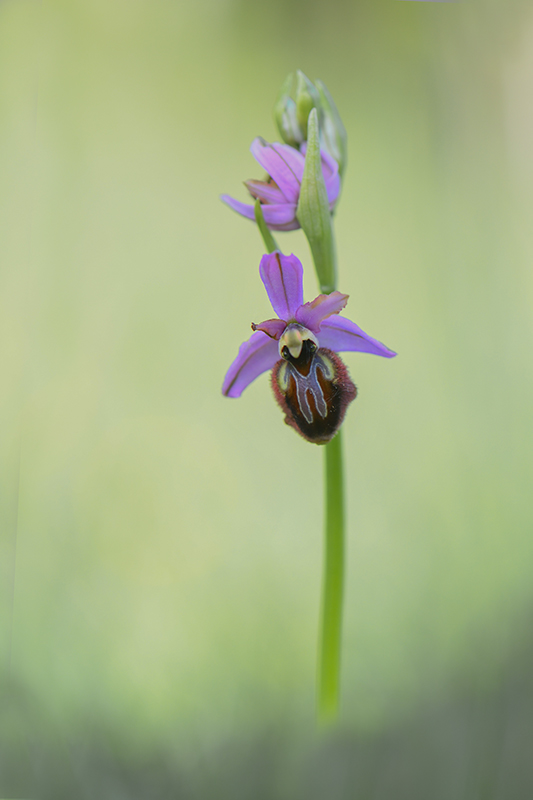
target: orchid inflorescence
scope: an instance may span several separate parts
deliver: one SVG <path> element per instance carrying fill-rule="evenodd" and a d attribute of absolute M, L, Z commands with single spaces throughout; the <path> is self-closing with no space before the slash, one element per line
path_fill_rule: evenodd
<path fill-rule="evenodd" d="M 251 152 L 267 173 L 266 180 L 249 180 L 244 183 L 255 202 L 255 207 L 223 194 L 221 199 L 234 210 L 249 219 L 259 221 L 271 231 L 289 231 L 302 227 L 310 243 L 321 286 L 327 291 L 308 303 L 303 304 L 303 266 L 294 255 L 286 256 L 277 248 L 261 258 L 260 275 L 277 317 L 252 326 L 254 333 L 241 346 L 225 377 L 222 390 L 225 396 L 238 397 L 253 380 L 265 371 L 272 370 L 272 386 L 275 397 L 285 414 L 285 421 L 310 442 L 324 445 L 336 434 L 357 391 L 337 353 L 341 351 L 358 351 L 392 358 L 395 353 L 366 333 L 353 322 L 340 315 L 349 297 L 334 289 L 336 274 L 331 226 L 331 217 L 339 197 L 346 160 L 346 138 L 344 128 L 332 99 L 323 85 L 317 81 L 315 86 L 299 71 L 295 101 L 290 96 L 291 75 L 284 84 L 275 107 L 275 119 L 284 142 L 270 144 L 257 137 L 251 145 Z"/>
<path fill-rule="evenodd" d="M 245 184 L 254 201 L 254 206 L 223 195 L 222 200 L 241 215 L 256 222 L 268 252 L 261 259 L 259 271 L 276 317 L 252 325 L 253 334 L 241 346 L 225 377 L 222 389 L 224 396 L 236 398 L 261 374 L 271 369 L 272 392 L 285 415 L 285 422 L 309 442 L 325 445 L 325 550 L 318 674 L 318 717 L 323 722 L 334 721 L 339 711 L 344 571 L 344 530 L 345 524 L 342 446 L 339 430 L 349 406 L 358 392 L 337 352 L 356 351 L 391 358 L 396 354 L 341 314 L 349 297 L 337 290 L 337 272 L 332 217 L 339 199 L 346 163 L 346 132 L 330 94 L 320 80 L 312 84 L 302 72 L 297 72 L 295 98 L 291 95 L 295 76 L 289 75 L 281 89 L 274 110 L 274 117 L 283 142 L 269 144 L 259 137 L 251 145 L 252 154 L 267 173 L 265 180 L 249 180 Z M 301 228 L 308 240 L 321 292 L 312 302 L 303 303 L 303 266 L 296 256 L 283 254 L 270 231 L 290 231 Z"/>

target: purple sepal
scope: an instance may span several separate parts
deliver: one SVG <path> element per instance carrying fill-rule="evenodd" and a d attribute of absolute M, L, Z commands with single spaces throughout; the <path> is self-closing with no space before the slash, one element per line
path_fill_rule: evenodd
<path fill-rule="evenodd" d="M 300 226 L 296 218 L 296 205 L 287 203 L 278 205 L 265 204 L 261 204 L 261 208 L 265 222 L 270 229 L 280 231 L 297 230 Z M 255 213 L 254 206 L 244 203 L 233 198 L 228 195 L 221 195 L 220 199 L 228 205 L 233 210 L 245 217 L 255 222 Z"/>
<path fill-rule="evenodd" d="M 296 149 L 286 144 L 274 143 L 270 144 L 258 137 L 253 142 L 250 148 L 253 156 L 273 180 L 282 192 L 287 202 L 297 204 L 305 165 L 305 157 Z"/>
<path fill-rule="evenodd" d="M 280 319 L 286 321 L 293 319 L 297 310 L 303 304 L 303 268 L 301 263 L 294 255 L 286 256 L 276 251 L 262 257 L 260 264 L 260 275 L 274 310 Z"/>
<path fill-rule="evenodd" d="M 270 338 L 264 332 L 258 331 L 253 333 L 251 337 L 240 346 L 238 354 L 226 374 L 222 388 L 222 393 L 226 396 L 234 398 L 239 397 L 247 386 L 261 374 L 271 369 L 279 359 L 278 346 L 276 341 Z"/>
<path fill-rule="evenodd" d="M 336 351 L 355 351 L 368 353 L 390 358 L 394 357 L 396 353 L 377 340 L 370 336 L 352 321 L 344 317 L 334 316 L 322 321 L 319 336 L 320 346 Z"/>
<path fill-rule="evenodd" d="M 244 203 L 235 199 L 228 195 L 220 195 L 220 199 L 236 212 L 250 219 L 255 221 L 254 206 Z"/>

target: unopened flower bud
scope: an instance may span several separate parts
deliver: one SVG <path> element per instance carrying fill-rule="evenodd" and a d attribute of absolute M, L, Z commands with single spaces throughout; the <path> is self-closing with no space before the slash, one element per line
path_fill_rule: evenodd
<path fill-rule="evenodd" d="M 298 124 L 303 134 L 304 141 L 307 139 L 307 128 L 309 115 L 313 108 L 317 108 L 319 123 L 322 116 L 320 104 L 320 95 L 315 87 L 302 71 L 298 70 L 297 73 L 296 96 L 296 116 Z"/>
<path fill-rule="evenodd" d="M 305 138 L 305 137 L 298 123 L 296 102 L 291 96 L 291 92 L 294 80 L 293 73 L 290 73 L 287 77 L 282 85 L 273 110 L 274 116 L 274 120 L 278 128 L 281 137 L 286 144 L 298 148 Z"/>
<path fill-rule="evenodd" d="M 274 119 L 284 143 L 304 152 L 302 146 L 308 139 L 308 122 L 311 111 L 316 107 L 321 149 L 327 152 L 339 165 L 339 174 L 342 179 L 346 166 L 347 154 L 346 131 L 332 97 L 325 85 L 319 79 L 312 83 L 303 72 L 299 70 L 295 74 L 290 73 L 282 84 L 274 109 Z"/>
<path fill-rule="evenodd" d="M 322 118 L 320 122 L 321 146 L 324 149 L 336 160 L 339 166 L 339 173 L 342 180 L 346 166 L 347 154 L 347 134 L 336 106 L 331 95 L 324 84 L 320 80 L 316 80 L 316 85 L 320 98 L 320 103 L 322 111 Z"/>

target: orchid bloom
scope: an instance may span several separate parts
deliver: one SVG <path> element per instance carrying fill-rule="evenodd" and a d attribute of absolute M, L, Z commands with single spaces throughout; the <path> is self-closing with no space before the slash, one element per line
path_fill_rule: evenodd
<path fill-rule="evenodd" d="M 268 174 L 268 181 L 251 180 L 244 182 L 254 200 L 259 199 L 262 205 L 263 216 L 266 224 L 271 230 L 286 231 L 301 228 L 296 214 L 304 168 L 306 143 L 301 146 L 301 151 L 287 144 L 275 143 L 270 144 L 258 137 L 253 142 L 250 149 L 254 157 Z M 340 181 L 338 164 L 326 151 L 321 150 L 322 167 L 330 210 L 333 211 L 340 191 Z M 251 220 L 255 219 L 254 206 L 239 201 L 227 195 L 222 195 L 221 199 L 234 210 Z"/>
<path fill-rule="evenodd" d="M 303 266 L 294 255 L 286 256 L 277 251 L 263 256 L 260 265 L 260 275 L 274 310 L 278 317 L 251 326 L 255 333 L 241 345 L 237 356 L 227 372 L 222 389 L 224 396 L 239 397 L 247 386 L 263 372 L 272 369 L 272 387 L 277 401 L 285 414 L 285 422 L 293 427 L 308 441 L 320 444 L 328 442 L 340 427 L 349 403 L 355 398 L 357 391 L 349 376 L 345 366 L 336 353 L 340 351 L 359 351 L 391 358 L 396 354 L 346 318 L 338 316 L 347 303 L 348 295 L 335 291 L 330 294 L 321 294 L 311 302 L 303 304 Z"/>

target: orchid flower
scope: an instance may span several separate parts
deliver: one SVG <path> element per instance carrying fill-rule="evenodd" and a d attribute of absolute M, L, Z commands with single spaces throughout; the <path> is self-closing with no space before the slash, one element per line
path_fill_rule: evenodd
<path fill-rule="evenodd" d="M 301 228 L 296 215 L 305 163 L 306 141 L 299 150 L 287 144 L 275 143 L 270 144 L 259 137 L 253 141 L 250 149 L 254 157 L 268 174 L 267 181 L 249 180 L 245 184 L 253 198 L 260 200 L 265 223 L 271 230 L 286 231 Z M 339 168 L 336 160 L 329 155 L 325 150 L 321 150 L 321 163 L 330 211 L 334 209 L 340 190 Z M 239 201 L 227 195 L 222 195 L 221 199 L 234 210 L 251 220 L 255 219 L 254 206 Z"/>
<path fill-rule="evenodd" d="M 311 302 L 303 304 L 303 266 L 294 255 L 286 256 L 278 251 L 262 256 L 259 271 L 272 306 L 278 317 L 256 324 L 252 324 L 253 334 L 240 348 L 237 356 L 227 372 L 222 389 L 224 396 L 239 397 L 247 386 L 263 372 L 272 369 L 272 387 L 277 401 L 285 414 L 285 422 L 294 428 L 308 441 L 320 444 L 329 442 L 339 429 L 349 404 L 356 397 L 357 391 L 337 351 L 365 352 L 390 358 L 397 355 L 377 340 L 367 334 L 353 322 L 339 315 L 346 305 L 349 296 L 338 291 L 319 295 Z"/>

